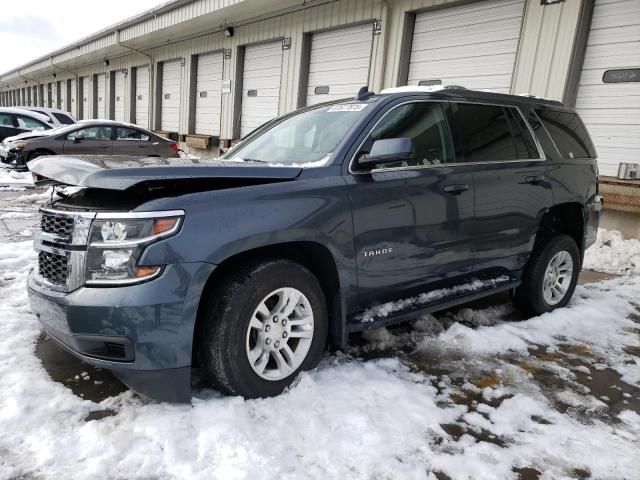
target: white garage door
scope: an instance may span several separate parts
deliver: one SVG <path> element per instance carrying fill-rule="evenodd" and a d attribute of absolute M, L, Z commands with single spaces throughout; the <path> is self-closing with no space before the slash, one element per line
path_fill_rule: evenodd
<path fill-rule="evenodd" d="M 61 109 L 62 110 L 66 110 L 66 79 L 65 81 L 61 81 L 57 82 L 57 85 L 56 94 L 58 98 L 57 104 L 57 108 Z"/>
<path fill-rule="evenodd" d="M 77 106 L 77 84 L 75 79 L 71 79 L 70 88 L 70 101 L 69 110 L 74 116 L 78 117 Z"/>
<path fill-rule="evenodd" d="M 313 34 L 311 48 L 306 105 L 311 105 L 327 101 L 349 97 L 353 97 L 362 86 L 368 85 L 369 70 L 371 57 L 373 34 L 373 24 L 366 24 L 353 27 Z"/>
<path fill-rule="evenodd" d="M 135 108 L 135 123 L 140 126 L 145 128 L 149 128 L 149 67 L 147 66 L 136 67 L 136 83 L 135 87 L 136 91 Z"/>
<path fill-rule="evenodd" d="M 95 118 L 103 119 L 107 119 L 106 108 L 106 79 L 104 74 L 98 74 L 97 79 L 97 110 Z"/>
<path fill-rule="evenodd" d="M 600 174 L 616 176 L 620 162 L 640 163 L 640 69 L 640 7 L 640 0 L 630 0 L 614 2 L 598 0 L 595 5 L 581 77 L 579 84 L 576 107 L 587 127 L 597 150 Z M 615 70 L 609 74 L 623 80 L 634 80 L 624 76 L 635 73 L 625 69 L 636 69 L 634 81 L 615 83 L 604 83 L 603 76 L 606 71 Z"/>
<path fill-rule="evenodd" d="M 82 93 L 81 91 L 82 99 L 82 112 L 81 119 L 86 119 L 90 118 L 89 105 L 89 85 L 90 81 L 89 77 L 82 77 Z"/>
<path fill-rule="evenodd" d="M 56 84 L 57 83 L 53 82 L 48 84 L 49 92 L 49 100 L 48 107 L 51 108 L 55 108 L 56 106 L 57 99 L 56 98 Z"/>
<path fill-rule="evenodd" d="M 164 62 L 162 69 L 162 86 L 161 90 L 162 94 L 161 103 L 161 130 L 169 132 L 179 132 L 180 102 L 180 92 L 182 71 L 180 59 L 175 61 Z"/>
<path fill-rule="evenodd" d="M 525 0 L 493 0 L 473 3 L 469 5 L 444 9 L 432 12 L 419 13 L 416 17 L 409 67 L 408 85 L 418 85 L 421 81 L 432 82 L 442 81 L 442 85 L 459 85 L 474 89 L 488 89 L 502 93 L 509 93 L 512 79 L 525 4 Z"/>
<path fill-rule="evenodd" d="M 116 71 L 115 74 L 113 102 L 114 100 L 114 120 L 124 122 L 125 120 L 125 103 L 126 85 L 125 76 L 122 71 Z"/>
<path fill-rule="evenodd" d="M 277 116 L 279 111 L 279 103 L 282 57 L 282 46 L 280 42 L 246 47 L 245 52 L 243 75 L 241 116 L 241 138 L 263 123 Z"/>
<path fill-rule="evenodd" d="M 223 53 L 218 53 L 207 54 L 198 56 L 196 86 L 195 125 L 195 134 L 219 136 L 220 130 L 221 95 L 223 72 Z"/>

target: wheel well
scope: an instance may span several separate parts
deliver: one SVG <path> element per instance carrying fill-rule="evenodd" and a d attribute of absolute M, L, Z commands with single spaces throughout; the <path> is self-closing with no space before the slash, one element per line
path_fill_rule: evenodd
<path fill-rule="evenodd" d="M 337 266 L 332 254 L 327 247 L 319 243 L 302 241 L 303 242 L 290 242 L 262 247 L 236 254 L 226 259 L 216 268 L 207 281 L 201 297 L 194 333 L 194 345 L 202 319 L 201 312 L 204 302 L 210 292 L 214 292 L 223 279 L 230 273 L 236 270 L 244 264 L 277 259 L 284 259 L 293 261 L 307 267 L 317 278 L 323 290 L 327 303 L 327 309 L 329 316 L 329 330 L 334 320 L 338 320 L 333 318 L 333 302 L 340 289 L 340 284 Z M 194 348 L 194 356 L 192 364 L 197 365 Z"/>
<path fill-rule="evenodd" d="M 584 224 L 584 210 L 582 205 L 578 203 L 566 203 L 553 206 L 543 217 L 540 225 L 540 229 L 536 237 L 536 246 L 541 242 L 550 237 L 559 233 L 566 234 L 573 238 L 577 245 L 582 257 L 583 254 Z"/>
<path fill-rule="evenodd" d="M 37 153 L 38 156 L 45 155 L 55 155 L 55 153 L 49 149 L 41 148 L 33 151 L 29 156 L 30 158 L 34 158 L 34 154 L 35 156 Z"/>

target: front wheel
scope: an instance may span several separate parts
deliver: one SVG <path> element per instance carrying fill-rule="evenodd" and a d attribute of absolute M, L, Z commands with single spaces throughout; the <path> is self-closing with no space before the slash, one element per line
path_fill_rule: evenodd
<path fill-rule="evenodd" d="M 567 305 L 570 300 L 576 285 L 580 269 L 580 253 L 574 240 L 567 235 L 562 234 L 553 237 L 537 247 L 532 254 L 524 270 L 521 284 L 516 290 L 514 296 L 514 304 L 528 315 L 538 315 Z"/>
<path fill-rule="evenodd" d="M 328 326 L 328 315 L 323 291 L 315 276 L 306 267 L 287 260 L 274 260 L 243 267 L 225 279 L 220 287 L 209 294 L 200 323 L 198 352 L 204 370 L 211 383 L 227 393 L 253 398 L 277 395 L 290 385 L 300 371 L 314 368 L 320 361 L 326 342 Z"/>

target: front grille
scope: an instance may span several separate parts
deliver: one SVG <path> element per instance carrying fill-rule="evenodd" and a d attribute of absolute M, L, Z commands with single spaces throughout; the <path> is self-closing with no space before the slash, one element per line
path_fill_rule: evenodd
<path fill-rule="evenodd" d="M 48 212 L 43 212 L 41 219 L 41 228 L 42 232 L 55 235 L 59 237 L 70 238 L 72 234 L 74 223 L 74 218 L 70 216 L 65 216 L 47 213 Z"/>
<path fill-rule="evenodd" d="M 43 251 L 38 253 L 38 271 L 39 275 L 50 283 L 62 286 L 66 284 L 68 273 L 68 258 L 63 255 L 59 255 Z"/>

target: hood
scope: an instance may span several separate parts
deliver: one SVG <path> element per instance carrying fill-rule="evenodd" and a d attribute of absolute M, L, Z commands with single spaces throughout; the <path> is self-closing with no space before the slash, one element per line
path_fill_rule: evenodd
<path fill-rule="evenodd" d="M 8 137 L 4 139 L 3 144 L 13 143 L 18 141 L 29 140 L 37 138 L 46 137 L 57 133 L 57 129 L 53 129 L 40 131 L 31 131 L 22 133 L 14 136 Z"/>
<path fill-rule="evenodd" d="M 199 181 L 227 179 L 246 180 L 255 183 L 261 180 L 270 181 L 292 180 L 299 176 L 303 169 L 291 167 L 271 167 L 265 164 L 255 163 L 241 163 L 225 161 L 205 161 L 190 159 L 174 158 L 114 156 L 50 156 L 38 158 L 28 163 L 28 169 L 42 179 L 36 180 L 36 184 L 52 184 L 116 190 L 125 190 L 142 183 L 169 184 L 179 181 Z"/>

